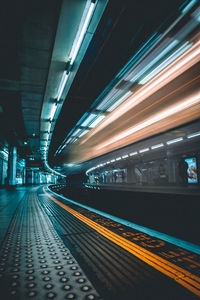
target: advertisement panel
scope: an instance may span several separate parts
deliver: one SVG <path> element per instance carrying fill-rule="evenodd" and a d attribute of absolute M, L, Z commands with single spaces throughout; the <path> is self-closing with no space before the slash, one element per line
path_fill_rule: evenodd
<path fill-rule="evenodd" d="M 192 157 L 194 158 L 186 158 L 185 161 L 188 165 L 187 173 L 188 179 L 188 183 L 198 183 L 197 174 L 197 165 L 196 158 Z"/>

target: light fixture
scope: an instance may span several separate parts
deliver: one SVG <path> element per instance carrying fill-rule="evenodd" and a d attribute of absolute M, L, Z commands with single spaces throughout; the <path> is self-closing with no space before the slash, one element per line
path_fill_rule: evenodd
<path fill-rule="evenodd" d="M 179 142 L 183 140 L 183 137 L 179 137 L 181 138 L 177 138 L 172 140 L 167 141 L 167 145 L 169 145 Z"/>
<path fill-rule="evenodd" d="M 48 123 L 47 134 L 49 135 L 51 127 L 51 120 L 49 119 Z"/>
<path fill-rule="evenodd" d="M 196 20 L 194 21 L 200 22 L 200 7 L 197 9 L 196 9 L 192 15 L 192 17 Z"/>
<path fill-rule="evenodd" d="M 94 10 L 95 5 L 95 1 L 88 1 L 86 4 L 85 10 L 84 10 L 82 19 L 75 39 L 73 44 L 72 49 L 70 53 L 70 59 L 72 65 L 77 55 L 79 50 L 85 34 L 87 30 L 89 24 Z"/>
<path fill-rule="evenodd" d="M 149 148 L 146 148 L 139 150 L 139 153 L 143 153 L 149 151 Z"/>
<path fill-rule="evenodd" d="M 192 0 L 185 6 L 184 10 L 183 8 L 181 12 L 184 13 L 185 13 L 190 10 L 190 9 L 193 5 L 197 3 L 197 0 Z"/>
<path fill-rule="evenodd" d="M 60 85 L 57 93 L 57 97 L 56 98 L 58 102 L 60 99 L 65 86 L 66 82 L 68 78 L 69 74 L 67 74 L 67 71 L 64 71 Z"/>
<path fill-rule="evenodd" d="M 151 146 L 151 148 L 152 150 L 163 147 L 165 145 L 162 143 L 159 144 Z"/>
<path fill-rule="evenodd" d="M 93 120 L 96 120 L 94 119 L 98 116 L 96 114 L 92 113 L 85 119 L 85 121 L 80 125 L 84 127 L 85 127 L 89 125 Z"/>
<path fill-rule="evenodd" d="M 79 128 L 77 129 L 73 132 L 72 136 L 75 136 L 82 130 Z"/>
<path fill-rule="evenodd" d="M 67 64 L 66 69 L 63 73 L 60 85 L 59 86 L 56 98 L 58 102 L 59 101 L 61 97 L 68 78 L 69 76 L 70 71 L 76 57 L 80 48 L 82 42 L 87 29 L 93 13 L 96 1 L 87 1 L 86 6 L 80 23 L 79 28 L 72 47 Z M 54 115 L 54 114 L 55 112 L 51 114 L 52 120 Z M 56 107 L 52 108 L 56 111 Z"/>
<path fill-rule="evenodd" d="M 186 42 L 173 53 L 165 60 L 159 65 L 155 68 L 149 74 L 139 81 L 139 85 L 140 84 L 142 85 L 146 83 L 160 72 L 177 58 L 192 46 L 192 43 L 190 43 Z"/>
<path fill-rule="evenodd" d="M 89 126 L 91 128 L 93 128 L 97 126 L 105 117 L 105 115 L 101 115 L 97 117 Z"/>
<path fill-rule="evenodd" d="M 85 130 L 78 136 L 81 137 L 85 135 L 85 134 L 89 132 L 89 130 L 85 129 L 87 130 Z"/>
<path fill-rule="evenodd" d="M 136 63 L 145 53 L 146 55 L 148 51 L 150 51 L 152 46 L 160 39 L 161 35 L 156 32 L 142 45 L 142 46 L 131 59 L 123 69 L 118 75 L 118 77 L 122 77 L 125 74 L 130 64 L 132 65 Z M 125 78 L 126 81 L 130 81 L 135 73 L 135 67 Z M 123 75 L 122 74 L 123 72 Z"/>
<path fill-rule="evenodd" d="M 193 138 L 199 136 L 200 136 L 200 132 L 196 132 L 187 136 L 188 139 Z"/>
<path fill-rule="evenodd" d="M 117 95 L 120 91 L 115 88 L 113 88 L 103 99 L 100 103 L 96 108 L 98 110 L 104 110 L 108 107 L 110 103 L 112 103 L 114 99 L 115 99 Z"/>
<path fill-rule="evenodd" d="M 154 65 L 162 58 L 174 48 L 180 42 L 177 40 L 173 40 L 168 46 L 164 45 L 163 46 L 164 50 L 162 50 L 158 55 L 158 50 L 154 50 L 155 58 L 153 59 L 149 62 L 147 60 L 146 64 L 147 65 L 138 72 L 139 71 L 137 71 L 135 76 L 129 81 L 134 82 L 139 78 Z M 143 63 L 144 65 L 144 62 Z"/>
<path fill-rule="evenodd" d="M 54 117 L 55 113 L 57 109 L 57 102 L 53 104 L 51 109 L 50 118 L 49 116 L 50 121 L 52 121 Z"/>
<path fill-rule="evenodd" d="M 105 111 L 111 112 L 123 102 L 131 95 L 133 94 L 131 93 L 133 92 L 129 91 L 126 93 L 112 105 Z"/>
<path fill-rule="evenodd" d="M 72 139 L 72 137 L 68 138 L 65 144 L 68 144 Z M 64 144 L 63 147 L 65 146 Z"/>
<path fill-rule="evenodd" d="M 129 156 L 134 156 L 138 154 L 138 152 L 136 150 L 135 152 L 129 153 Z"/>

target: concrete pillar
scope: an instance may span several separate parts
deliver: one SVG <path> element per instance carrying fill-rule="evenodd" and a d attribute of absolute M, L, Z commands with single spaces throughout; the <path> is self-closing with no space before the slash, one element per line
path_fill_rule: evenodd
<path fill-rule="evenodd" d="M 33 171 L 30 169 L 26 169 L 26 184 L 28 185 L 32 185 L 33 183 Z"/>
<path fill-rule="evenodd" d="M 24 166 L 22 173 L 23 174 L 22 177 L 22 184 L 25 185 L 26 183 L 26 169 Z"/>
<path fill-rule="evenodd" d="M 135 179 L 134 168 L 135 167 L 131 164 L 127 166 L 127 183 L 135 183 Z"/>
<path fill-rule="evenodd" d="M 11 146 L 10 148 L 8 162 L 8 186 L 13 187 L 16 185 L 16 174 L 17 158 L 17 148 L 15 146 Z"/>
<path fill-rule="evenodd" d="M 34 171 L 34 184 L 39 184 L 40 182 L 39 171 Z"/>

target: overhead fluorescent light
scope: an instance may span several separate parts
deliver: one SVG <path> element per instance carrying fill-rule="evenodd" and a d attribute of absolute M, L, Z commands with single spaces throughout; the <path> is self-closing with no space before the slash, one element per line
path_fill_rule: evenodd
<path fill-rule="evenodd" d="M 152 150 L 163 147 L 165 145 L 162 143 L 159 144 L 151 146 L 151 148 Z"/>
<path fill-rule="evenodd" d="M 159 53 L 160 54 L 155 53 L 156 57 L 149 62 L 147 62 L 146 66 L 143 68 L 138 72 L 137 73 L 137 74 L 129 81 L 134 82 L 139 78 L 146 72 L 155 64 L 168 53 L 180 42 L 177 40 L 175 40 L 171 42 L 167 47 L 165 46 L 164 50 Z"/>
<path fill-rule="evenodd" d="M 117 161 L 121 160 L 121 157 L 117 157 L 119 158 L 116 158 L 116 162 Z"/>
<path fill-rule="evenodd" d="M 168 145 L 179 142 L 183 140 L 183 137 L 179 137 L 181 138 L 177 138 L 172 140 L 167 141 L 167 143 Z"/>
<path fill-rule="evenodd" d="M 69 167 L 73 167 L 75 165 L 70 163 L 65 165 L 65 166 Z"/>
<path fill-rule="evenodd" d="M 133 94 L 131 93 L 133 92 L 129 91 L 125 94 L 118 100 L 105 111 L 111 112 L 123 102 L 131 95 Z"/>
<path fill-rule="evenodd" d="M 81 125 L 81 126 L 85 127 L 89 125 L 97 116 L 97 115 L 93 113 L 92 112 Z"/>
<path fill-rule="evenodd" d="M 105 117 L 105 115 L 99 115 L 101 116 L 97 116 L 99 117 L 88 126 L 91 128 L 93 128 L 97 126 Z"/>
<path fill-rule="evenodd" d="M 113 101 L 121 91 L 120 91 L 115 88 L 113 88 L 101 102 L 96 108 L 96 109 L 101 110 L 107 109 L 106 108 L 110 105 L 108 104 L 113 103 Z"/>
<path fill-rule="evenodd" d="M 57 109 L 57 104 L 54 103 L 52 106 L 50 116 L 50 121 L 52 121 L 54 117 L 55 113 Z"/>
<path fill-rule="evenodd" d="M 77 141 L 77 138 L 76 138 L 71 142 L 74 143 Z"/>
<path fill-rule="evenodd" d="M 74 136 L 78 134 L 81 130 L 79 127 L 78 129 L 73 132 L 72 136 Z"/>
<path fill-rule="evenodd" d="M 129 153 L 129 156 L 134 156 L 138 154 L 138 152 L 136 150 L 135 152 Z"/>
<path fill-rule="evenodd" d="M 196 9 L 192 15 L 193 18 L 198 22 L 200 22 L 200 8 L 199 8 L 197 9 Z"/>
<path fill-rule="evenodd" d="M 197 3 L 197 0 L 192 0 L 187 4 L 189 5 L 185 5 L 187 6 L 180 12 L 185 13 L 190 10 L 190 9 L 193 5 Z"/>
<path fill-rule="evenodd" d="M 155 68 L 154 68 L 152 72 L 149 73 L 149 74 L 139 81 L 139 85 L 140 84 L 142 85 L 146 83 L 160 72 L 177 58 L 192 46 L 192 43 L 189 43 L 187 42 L 185 43 L 173 53 L 165 60 L 159 65 Z"/>
<path fill-rule="evenodd" d="M 187 136 L 188 139 L 193 138 L 199 136 L 200 136 L 200 132 L 196 132 Z"/>
<path fill-rule="evenodd" d="M 66 71 L 64 71 L 60 85 L 58 90 L 57 97 L 56 96 L 57 101 L 59 101 L 62 95 L 62 93 L 64 89 L 66 82 L 68 78 L 69 74 L 68 75 Z"/>
<path fill-rule="evenodd" d="M 72 137 L 70 137 L 66 142 L 65 144 L 68 144 L 72 139 Z M 63 146 L 64 148 L 64 145 Z"/>
<path fill-rule="evenodd" d="M 139 150 L 139 153 L 143 153 L 149 151 L 149 148 L 146 148 Z"/>
<path fill-rule="evenodd" d="M 90 2 L 87 3 L 85 9 L 83 13 L 83 15 L 76 37 L 74 41 L 70 55 L 71 64 L 73 64 L 74 61 L 80 48 L 82 42 L 92 16 L 93 10 L 94 12 L 95 3 L 90 1 Z"/>
<path fill-rule="evenodd" d="M 78 136 L 81 137 L 85 135 L 85 134 L 89 132 L 89 130 L 85 129 L 87 130 L 85 130 Z"/>

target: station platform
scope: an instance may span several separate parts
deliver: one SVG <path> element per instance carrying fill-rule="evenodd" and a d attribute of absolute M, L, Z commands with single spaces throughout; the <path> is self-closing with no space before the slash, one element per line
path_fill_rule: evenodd
<path fill-rule="evenodd" d="M 11 191 L 0 191 L 0 216 L 1 236 L 0 259 L 0 289 L 4 299 L 79 299 L 118 299 L 165 299 L 198 299 L 200 295 L 200 248 L 195 246 L 190 250 L 170 242 L 140 231 L 120 223 L 73 202 L 52 192 L 46 187 L 26 187 Z"/>

